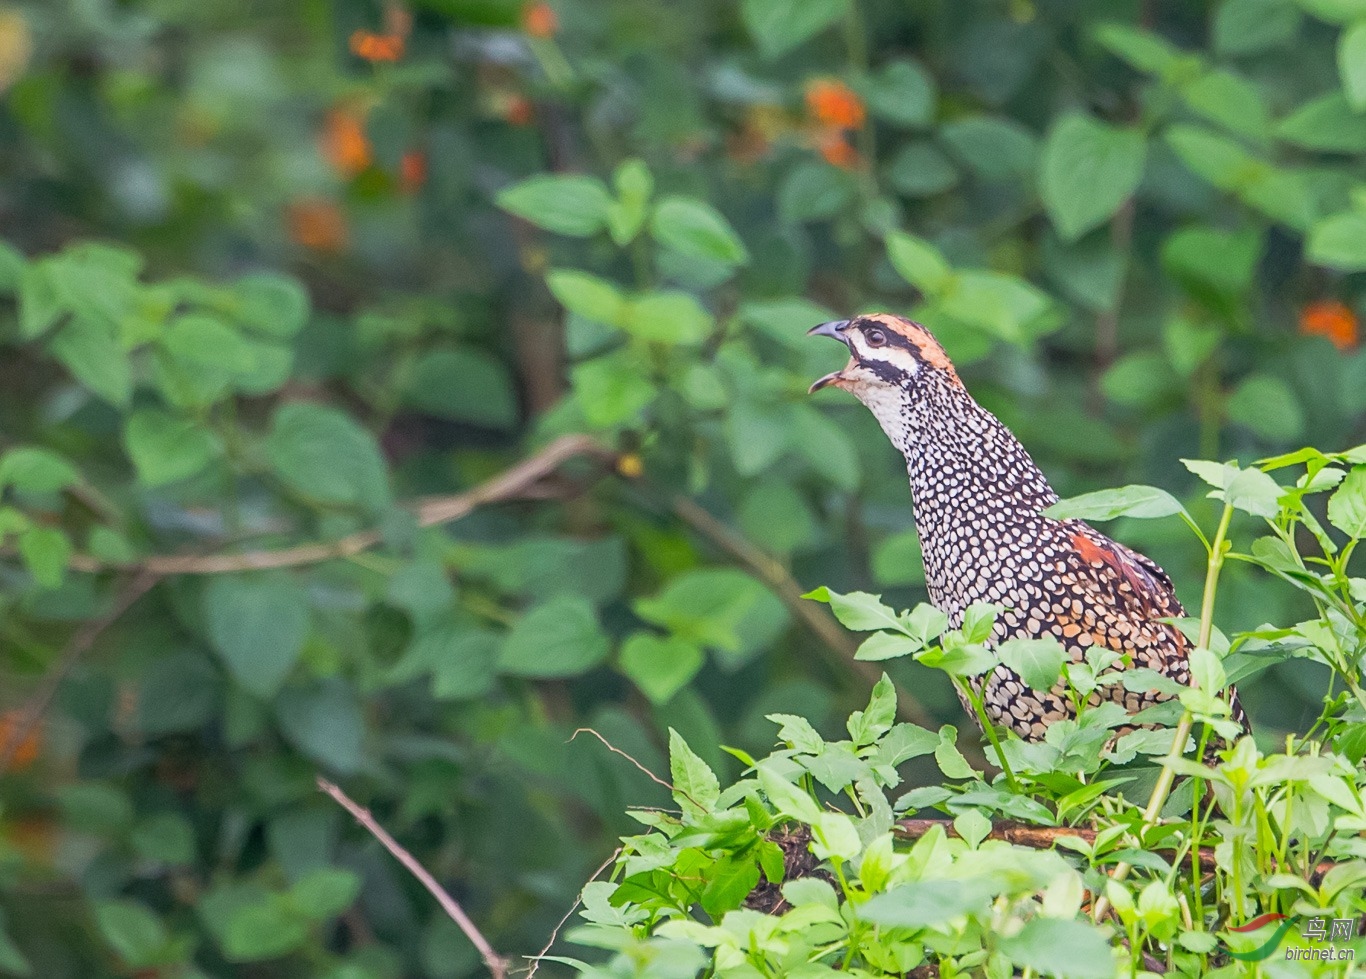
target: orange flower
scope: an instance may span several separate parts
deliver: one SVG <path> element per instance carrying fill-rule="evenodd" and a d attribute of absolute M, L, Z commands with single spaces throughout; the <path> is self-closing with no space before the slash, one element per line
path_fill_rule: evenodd
<path fill-rule="evenodd" d="M 857 151 L 848 142 L 842 133 L 834 130 L 821 134 L 817 146 L 818 150 L 823 158 L 832 165 L 847 170 L 856 168 L 860 163 Z"/>
<path fill-rule="evenodd" d="M 15 748 L 9 767 L 13 770 L 21 770 L 30 766 L 39 755 L 42 743 L 41 729 L 35 724 L 28 728 Z M 9 710 L 0 715 L 0 744 L 8 744 L 15 731 L 23 712 L 19 710 Z"/>
<path fill-rule="evenodd" d="M 862 126 L 866 117 L 865 107 L 857 94 L 846 84 L 839 79 L 815 79 L 806 86 L 805 98 L 808 111 L 811 117 L 821 125 L 842 129 L 856 129 Z"/>
<path fill-rule="evenodd" d="M 344 216 L 335 202 L 319 197 L 303 197 L 290 202 L 287 207 L 285 217 L 289 235 L 292 240 L 307 248 L 322 252 L 335 253 L 342 251 L 346 245 L 348 236 Z"/>
<path fill-rule="evenodd" d="M 521 95 L 514 95 L 508 102 L 504 114 L 506 121 L 515 126 L 527 126 L 534 120 L 535 114 L 534 106 L 531 100 Z"/>
<path fill-rule="evenodd" d="M 322 153 L 340 175 L 347 178 L 353 177 L 367 169 L 372 161 L 371 146 L 365 131 L 363 116 L 353 111 L 342 109 L 334 109 L 327 114 L 320 140 Z"/>
<path fill-rule="evenodd" d="M 403 56 L 406 40 L 402 34 L 392 33 L 376 33 L 364 30 L 357 30 L 350 35 L 349 46 L 353 54 L 369 62 L 396 62 Z"/>
<path fill-rule="evenodd" d="M 400 161 L 399 176 L 400 188 L 404 194 L 416 194 L 426 182 L 427 174 L 427 161 L 425 155 L 419 151 L 409 151 L 404 153 Z"/>
<path fill-rule="evenodd" d="M 1359 321 L 1353 310 L 1342 302 L 1333 300 L 1311 302 L 1300 311 L 1299 327 L 1301 334 L 1324 336 L 1340 350 L 1346 350 L 1356 345 L 1359 339 Z"/>
<path fill-rule="evenodd" d="M 524 32 L 533 37 L 542 38 L 551 38 L 557 33 L 559 24 L 557 15 L 547 2 L 533 2 L 524 7 L 521 14 L 521 25 Z"/>

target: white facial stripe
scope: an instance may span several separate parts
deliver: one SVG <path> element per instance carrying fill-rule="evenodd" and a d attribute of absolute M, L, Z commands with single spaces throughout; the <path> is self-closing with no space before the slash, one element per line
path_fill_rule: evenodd
<path fill-rule="evenodd" d="M 915 376 L 921 368 L 921 362 L 913 353 L 903 347 L 891 345 L 871 348 L 860 330 L 850 330 L 849 332 L 857 358 L 865 363 L 876 360 L 890 364 L 909 376 Z"/>

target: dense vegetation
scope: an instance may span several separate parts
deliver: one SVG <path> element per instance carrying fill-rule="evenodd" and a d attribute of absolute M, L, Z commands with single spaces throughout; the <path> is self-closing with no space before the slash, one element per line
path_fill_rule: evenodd
<path fill-rule="evenodd" d="M 642 925 L 699 905 L 707 917 L 733 911 L 774 853 L 758 834 L 802 822 L 820 832 L 842 902 L 816 877 L 768 927 L 842 942 L 834 964 L 1103 974 L 1110 949 L 1199 975 L 1218 927 L 1259 912 L 1360 914 L 1362 454 L 1335 454 L 1366 440 L 1366 7 L 1359 0 L 31 0 L 0 5 L 0 971 L 56 979 L 79 976 L 451 977 L 484 972 L 475 949 L 421 889 L 314 784 L 320 772 L 368 806 L 461 902 L 496 949 L 535 954 L 622 835 L 640 831 L 628 805 L 682 808 L 686 847 L 665 815 L 652 821 L 657 870 L 701 855 L 711 887 L 652 895 L 585 893 L 600 943 L 625 950 L 612 969 L 688 976 L 727 938 L 686 926 L 649 938 Z M 1188 609 L 1201 608 L 1212 553 L 1221 554 L 1196 735 L 1221 715 L 1212 690 L 1233 675 L 1265 756 L 1245 742 L 1217 776 L 1219 811 L 1179 785 L 1166 813 L 1190 832 L 1171 843 L 1137 834 L 1156 769 L 1098 751 L 1106 717 L 1057 755 L 980 741 L 953 694 L 954 677 L 988 656 L 970 638 L 925 634 L 884 664 L 853 659 L 859 639 L 802 597 L 818 585 L 836 596 L 880 592 L 893 609 L 924 599 L 904 471 L 865 410 L 834 393 L 805 394 L 840 357 L 803 330 L 833 314 L 892 308 L 929 324 L 952 354 L 969 388 L 1020 436 L 1065 497 L 1126 483 L 1171 494 L 1090 499 L 1109 530 L 1171 571 Z M 990 819 L 1100 827 L 1085 849 L 1025 852 L 985 836 Z M 1119 860 L 1134 863 L 1128 889 L 1105 890 L 1124 942 L 1079 918 L 1080 890 Z M 888 835 L 894 804 L 954 813 L 961 843 L 931 830 L 917 844 Z M 943 896 L 983 852 L 1020 872 Z M 1203 892 L 1172 867 L 1212 844 L 1213 882 Z M 716 960 L 747 975 L 784 967 L 765 938 L 754 961 Z M 586 727 L 670 782 L 681 799 L 588 734 Z M 1243 561 L 1189 534 L 1176 505 L 1210 542 L 1219 526 Z M 1323 447 L 1260 473 L 1252 464 L 1309 443 Z M 1032 950 L 1066 938 L 1079 958 L 1043 959 Z M 1339 859 L 1341 876 L 1312 883 L 1314 860 Z M 898 934 L 868 943 L 879 913 Z M 821 812 L 838 791 L 854 817 Z"/>

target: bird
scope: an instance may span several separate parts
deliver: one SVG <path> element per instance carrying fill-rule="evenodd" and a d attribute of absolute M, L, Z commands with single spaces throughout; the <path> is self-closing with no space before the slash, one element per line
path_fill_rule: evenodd
<path fill-rule="evenodd" d="M 926 327 L 894 314 L 878 313 L 815 325 L 807 334 L 833 338 L 846 345 L 851 357 L 845 366 L 813 382 L 810 392 L 833 386 L 851 394 L 869 408 L 891 442 L 905 456 L 929 599 L 959 629 L 970 605 L 987 602 L 1000 607 L 989 641 L 1053 637 L 1076 662 L 1094 645 L 1117 651 L 1125 668 L 1147 667 L 1183 685 L 1190 685 L 1189 641 L 1169 620 L 1186 615 L 1169 576 L 1157 563 L 1076 519 L 1055 519 L 1044 512 L 1060 498 L 1017 437 L 969 393 L 942 346 Z M 1049 726 L 1077 715 L 1062 683 L 1047 691 L 1034 691 L 1010 668 L 1000 665 L 972 682 L 991 724 L 1012 730 L 1026 741 L 1042 741 Z M 1129 690 L 1117 682 L 1094 691 L 1092 701 L 1112 700 L 1132 714 L 1172 696 L 1153 690 Z M 1230 689 L 1232 719 L 1251 732 L 1235 689 Z M 978 720 L 962 690 L 958 691 L 966 711 Z"/>

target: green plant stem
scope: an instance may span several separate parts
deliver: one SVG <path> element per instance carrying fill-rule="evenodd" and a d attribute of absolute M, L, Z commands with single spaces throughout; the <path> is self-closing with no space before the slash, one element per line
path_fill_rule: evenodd
<path fill-rule="evenodd" d="M 988 739 L 996 753 L 997 759 L 1002 771 L 1005 775 L 1012 792 L 1019 793 L 1021 789 L 1006 758 L 1002 747 L 992 724 L 987 716 L 980 696 L 976 695 L 967 681 L 961 681 L 965 694 L 973 705 L 976 714 Z"/>
<path fill-rule="evenodd" d="M 1225 556 L 1227 533 L 1234 509 L 1226 502 L 1209 551 L 1205 584 L 1202 600 L 1197 646 L 1207 648 L 1213 628 L 1213 613 L 1218 582 Z M 1162 808 L 1170 794 L 1175 776 L 1174 768 L 1163 766 L 1144 812 L 1140 837 L 1159 821 Z M 1186 709 L 1177 725 L 1169 755 L 1182 756 L 1193 725 L 1193 716 Z M 1094 920 L 1101 921 L 1109 907 L 1108 902 L 1103 894 L 1098 897 L 1094 907 Z M 1115 868 L 1111 878 L 1118 882 L 1126 878 L 1133 868 L 1130 863 L 1122 861 Z"/>

